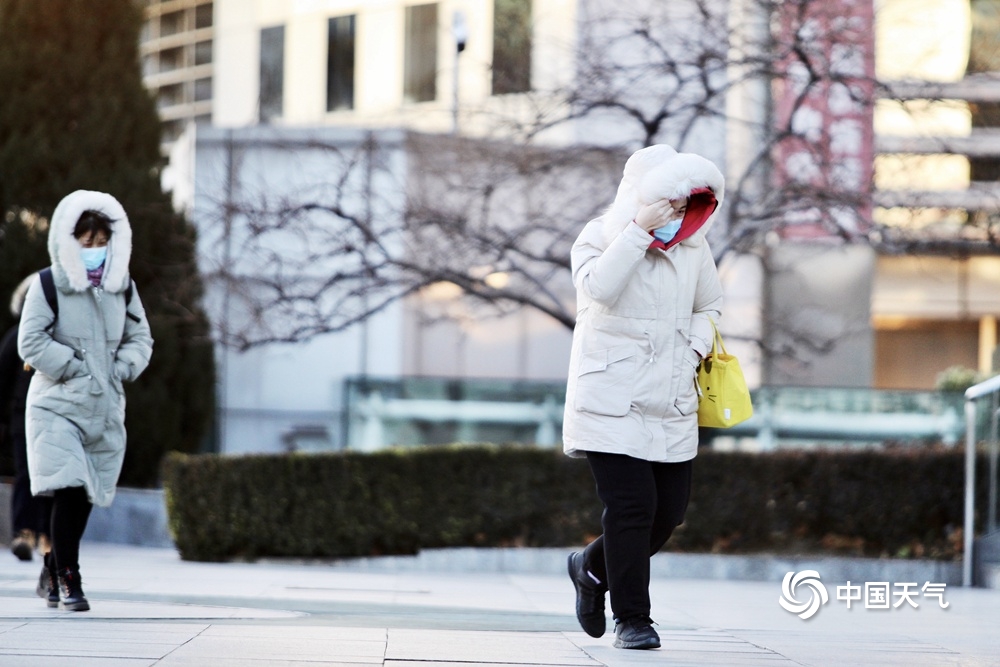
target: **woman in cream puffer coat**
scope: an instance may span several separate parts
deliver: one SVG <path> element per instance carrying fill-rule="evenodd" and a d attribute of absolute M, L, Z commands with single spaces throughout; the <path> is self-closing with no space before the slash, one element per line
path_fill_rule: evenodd
<path fill-rule="evenodd" d="M 577 614 L 583 629 L 597 638 L 605 632 L 604 595 L 609 589 L 616 626 L 615 645 L 621 648 L 652 648 L 660 645 L 649 618 L 649 558 L 665 544 L 674 528 L 682 522 L 690 490 L 692 462 L 698 447 L 696 369 L 713 340 L 713 323 L 721 317 L 722 289 L 706 236 L 711 217 L 724 195 L 724 179 L 713 163 L 697 155 L 677 152 L 664 144 L 639 150 L 628 159 L 615 201 L 606 214 L 587 224 L 572 248 L 572 273 L 577 292 L 577 318 L 571 354 L 563 429 L 564 451 L 571 456 L 588 458 L 604 508 L 603 534 L 582 552 L 570 555 L 569 570 L 577 590 Z"/>
<path fill-rule="evenodd" d="M 81 611 L 89 608 L 79 583 L 78 547 L 93 505 L 108 506 L 112 502 L 125 454 L 125 399 L 122 383 L 136 379 L 150 362 L 153 342 L 142 303 L 129 275 L 132 236 L 128 218 L 118 201 L 109 194 L 80 190 L 61 200 L 51 219 L 48 243 L 58 314 L 49 306 L 39 277 L 28 288 L 19 331 L 18 350 L 25 363 L 36 370 L 29 387 L 26 412 L 28 466 L 33 495 L 53 495 L 51 526 L 52 550 L 46 564 L 49 573 L 58 577 L 59 592 L 39 590 L 51 605 Z"/>

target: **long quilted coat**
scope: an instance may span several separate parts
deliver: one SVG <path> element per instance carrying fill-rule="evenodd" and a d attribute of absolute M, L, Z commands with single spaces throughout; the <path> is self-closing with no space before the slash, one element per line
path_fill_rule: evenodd
<path fill-rule="evenodd" d="M 112 502 L 124 458 L 126 443 L 124 382 L 135 380 L 149 364 L 153 342 L 142 302 L 135 287 L 126 313 L 126 291 L 131 282 L 128 269 L 131 251 L 131 229 L 126 214 L 117 200 L 105 193 L 78 190 L 61 200 L 50 222 L 48 245 L 58 302 L 58 317 L 54 316 L 37 277 L 28 289 L 20 326 L 18 344 L 21 357 L 36 370 L 28 392 L 26 420 L 29 471 L 33 495 L 46 495 L 59 488 L 83 486 L 93 504 L 106 507 Z M 96 288 L 90 284 L 73 231 L 80 214 L 87 210 L 103 211 L 113 222 L 102 284 Z"/>
<path fill-rule="evenodd" d="M 577 290 L 577 321 L 573 336 L 563 428 L 564 451 L 571 456 L 584 456 L 586 451 L 617 453 L 652 461 L 678 462 L 694 458 L 698 448 L 696 375 L 698 361 L 710 349 L 713 336 L 712 320 L 719 321 L 723 292 L 706 236 L 714 210 L 723 197 L 724 178 L 710 161 L 694 154 L 678 153 L 669 146 L 655 145 L 638 151 L 628 160 L 615 202 L 605 214 L 587 224 L 573 246 L 571 256 L 573 280 Z M 678 234 L 668 246 L 658 243 L 633 220 L 641 207 L 661 199 L 677 199 L 689 197 L 688 209 Z"/>

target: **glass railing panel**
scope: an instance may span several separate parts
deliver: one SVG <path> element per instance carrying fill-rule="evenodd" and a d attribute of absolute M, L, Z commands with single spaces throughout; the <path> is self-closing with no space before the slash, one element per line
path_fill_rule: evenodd
<path fill-rule="evenodd" d="M 564 382 L 538 382 L 503 379 L 459 379 L 426 377 L 348 379 L 345 386 L 346 440 L 348 448 L 370 449 L 393 445 L 411 445 L 462 442 L 494 442 L 559 444 L 565 388 Z M 963 431 L 961 393 L 880 390 L 861 388 L 799 387 L 771 387 L 754 390 L 755 418 L 734 428 L 703 432 L 705 442 L 717 437 L 757 440 L 756 450 L 778 446 L 845 445 L 876 446 L 886 443 L 931 442 L 957 443 Z M 989 419 L 985 409 L 981 419 Z"/>

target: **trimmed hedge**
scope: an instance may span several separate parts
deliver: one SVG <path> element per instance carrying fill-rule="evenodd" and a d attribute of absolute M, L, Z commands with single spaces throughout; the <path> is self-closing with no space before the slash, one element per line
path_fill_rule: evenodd
<path fill-rule="evenodd" d="M 270 556 L 322 558 L 414 553 L 421 548 L 460 546 L 565 546 L 585 543 L 599 533 L 601 508 L 587 463 L 552 450 L 517 446 L 451 446 L 359 453 L 230 456 L 170 454 L 164 463 L 164 487 L 171 529 L 183 559 L 212 561 Z M 685 524 L 678 529 L 667 548 L 677 551 L 749 552 L 754 551 L 815 552 L 950 559 L 960 556 L 964 482 L 963 451 L 935 449 L 891 452 L 780 452 L 764 454 L 702 452 L 695 461 L 694 486 Z M 985 493 L 980 492 L 976 507 L 985 507 Z"/>

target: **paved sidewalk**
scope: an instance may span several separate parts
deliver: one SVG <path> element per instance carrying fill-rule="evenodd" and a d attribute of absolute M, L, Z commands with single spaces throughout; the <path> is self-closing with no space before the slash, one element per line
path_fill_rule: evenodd
<path fill-rule="evenodd" d="M 875 610 L 837 600 L 836 587 L 847 582 L 823 579 L 831 599 L 808 621 L 780 608 L 781 583 L 656 578 L 651 587 L 654 614 L 664 647 L 654 651 L 613 650 L 610 633 L 594 640 L 580 631 L 573 615 L 573 589 L 565 575 L 516 572 L 497 573 L 409 571 L 377 572 L 362 563 L 187 563 L 170 550 L 84 542 L 81 552 L 83 581 L 93 610 L 77 613 L 49 609 L 33 594 L 40 562 L 21 563 L 8 553 L 0 553 L 0 666 L 33 666 L 294 666 L 474 667 L 511 665 L 621 667 L 643 664 L 781 667 L 785 665 L 1000 665 L 1000 591 L 946 587 L 947 610 L 918 592 L 913 599 L 919 605 Z M 800 585 L 795 595 L 808 600 L 809 590 Z"/>

